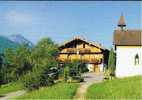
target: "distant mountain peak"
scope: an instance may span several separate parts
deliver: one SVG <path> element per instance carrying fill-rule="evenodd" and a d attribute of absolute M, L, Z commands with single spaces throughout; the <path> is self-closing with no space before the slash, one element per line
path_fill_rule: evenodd
<path fill-rule="evenodd" d="M 21 44 L 25 43 L 28 44 L 29 47 L 33 47 L 33 43 L 30 42 L 30 41 L 20 34 L 15 34 L 11 35 L 7 38 L 10 40 L 16 43 Z"/>

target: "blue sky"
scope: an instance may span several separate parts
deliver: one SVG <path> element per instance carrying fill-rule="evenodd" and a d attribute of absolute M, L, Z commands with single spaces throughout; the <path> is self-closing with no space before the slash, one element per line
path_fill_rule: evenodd
<path fill-rule="evenodd" d="M 52 38 L 55 42 L 59 43 L 63 43 L 66 40 L 72 39 L 75 36 L 80 36 L 88 40 L 94 41 L 97 43 L 101 43 L 104 47 L 108 48 L 112 47 L 112 43 L 113 31 L 117 28 L 117 24 L 122 11 L 126 21 L 127 27 L 129 29 L 139 29 L 141 28 L 140 24 L 141 20 L 140 12 L 140 1 L 114 1 L 116 2 L 110 1 L 102 1 L 104 2 L 98 1 L 57 1 L 19 1 L 21 2 L 15 1 L 0 1 L 0 35 L 8 36 L 14 34 L 21 34 L 26 38 L 33 42 L 33 43 L 37 43 L 40 39 L 44 37 L 48 37 Z"/>

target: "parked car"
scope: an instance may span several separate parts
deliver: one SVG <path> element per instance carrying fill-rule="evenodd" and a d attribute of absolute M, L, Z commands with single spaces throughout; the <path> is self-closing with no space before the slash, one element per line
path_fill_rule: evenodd
<path fill-rule="evenodd" d="M 59 76 L 59 71 L 57 67 L 52 67 L 51 69 L 50 67 L 49 74 L 47 74 L 55 80 L 57 80 Z"/>

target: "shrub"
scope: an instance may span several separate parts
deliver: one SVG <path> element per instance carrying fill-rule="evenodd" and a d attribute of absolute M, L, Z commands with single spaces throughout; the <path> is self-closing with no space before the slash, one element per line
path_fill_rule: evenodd
<path fill-rule="evenodd" d="M 79 61 L 74 61 L 70 63 L 66 63 L 64 67 L 64 77 L 65 81 L 70 82 L 82 82 L 83 81 L 83 77 L 81 77 L 81 71 L 82 73 L 81 69 L 80 65 L 79 67 L 80 63 Z"/>
<path fill-rule="evenodd" d="M 89 71 L 86 65 L 85 64 L 81 64 L 80 63 L 79 68 L 82 74 L 83 73 L 88 72 Z"/>
<path fill-rule="evenodd" d="M 46 68 L 39 68 L 35 69 L 31 72 L 29 72 L 25 75 L 22 77 L 22 80 L 25 88 L 26 88 L 29 90 L 39 89 L 37 88 L 45 86 L 49 86 L 53 84 L 54 84 L 54 80 L 58 79 L 58 72 L 57 68 L 53 67 L 55 68 L 50 68 L 50 70 L 47 66 Z"/>
<path fill-rule="evenodd" d="M 40 77 L 38 73 L 36 72 L 28 72 L 27 74 L 22 77 L 23 86 L 29 90 L 31 90 L 38 89 L 40 85 Z"/>
<path fill-rule="evenodd" d="M 84 78 L 82 76 L 78 75 L 79 76 L 75 76 L 74 75 L 73 80 L 78 80 L 78 82 L 83 82 L 84 80 Z"/>
<path fill-rule="evenodd" d="M 69 67 L 67 66 L 65 66 L 64 71 L 64 80 L 67 81 L 69 76 Z"/>

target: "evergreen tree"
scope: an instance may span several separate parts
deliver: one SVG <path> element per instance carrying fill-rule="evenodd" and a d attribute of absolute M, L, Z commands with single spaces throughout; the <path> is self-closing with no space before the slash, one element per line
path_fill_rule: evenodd
<path fill-rule="evenodd" d="M 113 48 L 111 48 L 109 55 L 108 66 L 109 74 L 112 76 L 116 75 L 115 74 L 115 54 Z"/>

